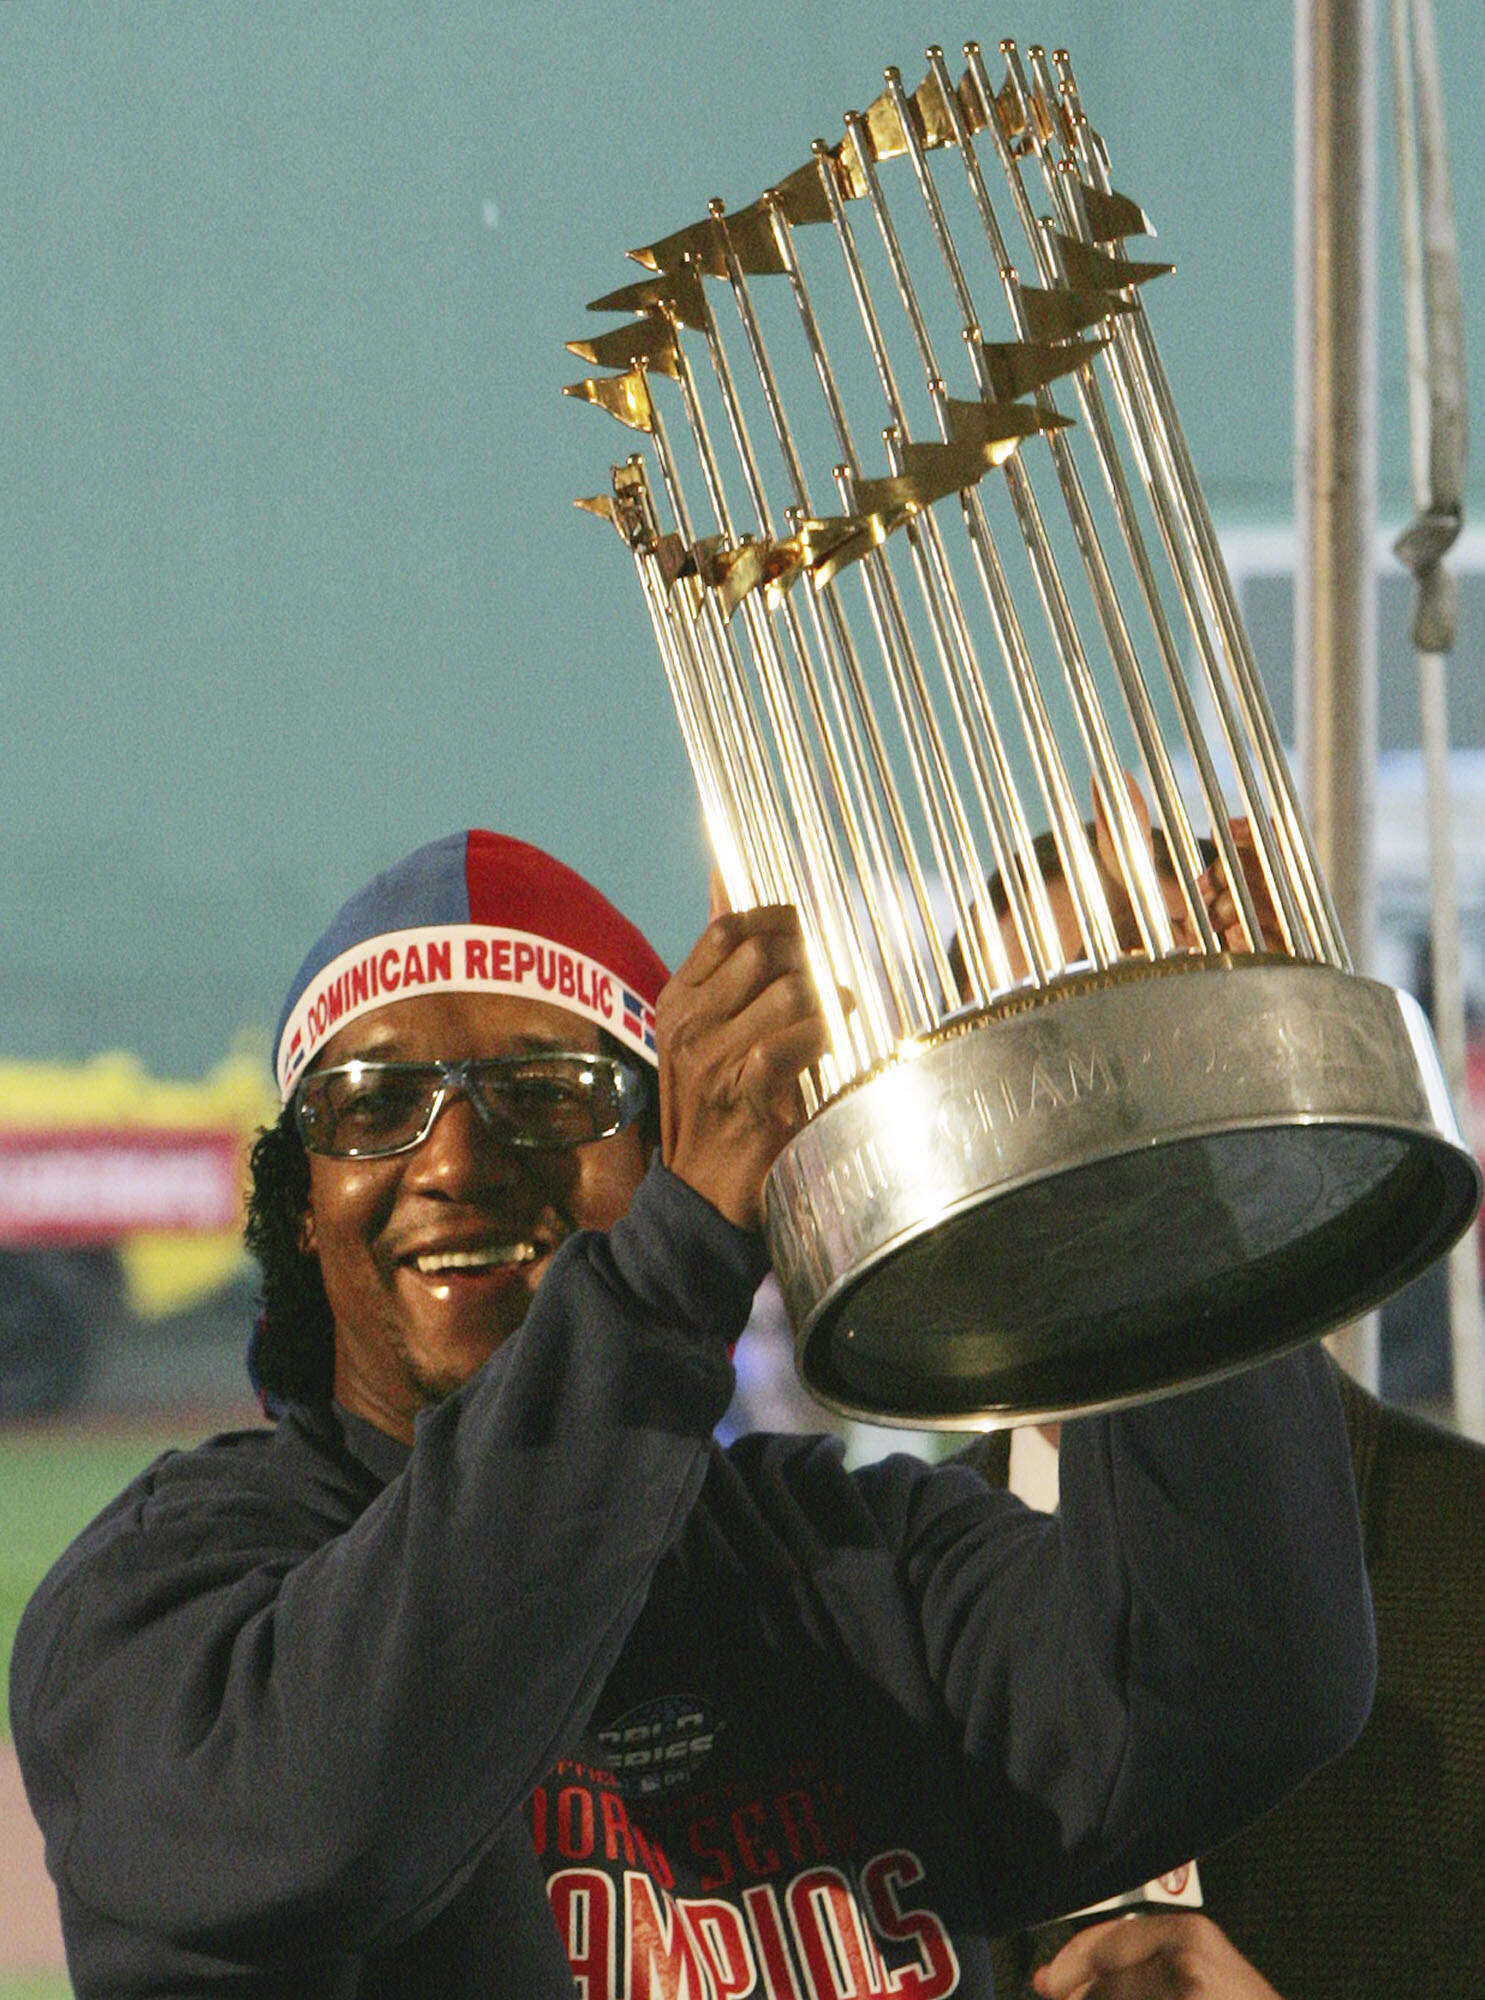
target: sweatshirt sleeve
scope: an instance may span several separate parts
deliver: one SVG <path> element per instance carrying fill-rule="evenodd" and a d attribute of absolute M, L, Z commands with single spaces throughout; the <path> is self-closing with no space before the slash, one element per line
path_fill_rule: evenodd
<path fill-rule="evenodd" d="M 668 1548 L 701 1489 L 711 1432 L 732 1391 L 730 1356 L 764 1265 L 760 1246 L 657 1165 L 612 1231 L 576 1236 L 560 1250 L 521 1328 L 453 1399 L 422 1415 L 406 1469 L 364 1507 L 324 1529 L 323 1495 L 298 1494 L 289 1509 L 271 1482 L 227 1483 L 211 1475 L 211 1453 L 183 1455 L 115 1504 L 45 1579 L 17 1634 L 11 1708 L 27 1785 L 59 1884 L 101 1917 L 242 1960 L 358 1949 L 396 1942 L 452 1894 L 554 1759 L 576 1740 Z"/>
<path fill-rule="evenodd" d="M 959 1466 L 924 1480 L 904 1466 L 877 1475 L 873 1506 L 886 1509 L 907 1586 L 918 1606 L 928 1669 L 974 1773 L 987 1876 L 1010 1909 L 1053 1916 L 1132 1886 L 1198 1854 L 1260 1814 L 1358 1735 L 1371 1706 L 1376 1655 L 1350 1462 L 1335 1384 L 1318 1346 L 1212 1386 L 1062 1429 L 1059 1514 L 1035 1515 Z"/>

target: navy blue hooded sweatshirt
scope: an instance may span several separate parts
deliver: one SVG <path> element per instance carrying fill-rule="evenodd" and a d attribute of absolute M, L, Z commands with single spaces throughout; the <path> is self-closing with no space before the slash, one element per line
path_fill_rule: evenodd
<path fill-rule="evenodd" d="M 760 1247 L 657 1166 L 621 1223 L 563 1246 L 519 1331 L 454 1398 L 421 1416 L 411 1450 L 338 1411 L 293 1409 L 275 1428 L 222 1437 L 154 1464 L 80 1537 L 39 1588 L 16 1639 L 10 1698 L 16 1742 L 58 1893 L 77 1994 L 553 2000 L 832 2000 L 990 1995 L 989 1936 L 1123 1889 L 1214 1845 L 1355 1736 L 1371 1699 L 1373 1646 L 1346 1444 L 1333 1383 L 1312 1351 L 1162 1403 L 1065 1428 L 1058 1517 L 1034 1516 L 966 1468 L 897 1457 L 848 1473 L 833 1442 L 757 1436 L 720 1451 L 710 1437 L 732 1389 L 729 1356 L 762 1269 Z"/>

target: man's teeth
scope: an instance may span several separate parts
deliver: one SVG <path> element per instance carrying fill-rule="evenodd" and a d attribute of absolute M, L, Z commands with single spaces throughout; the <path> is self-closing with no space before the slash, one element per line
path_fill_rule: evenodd
<path fill-rule="evenodd" d="M 415 1261 L 420 1274 L 430 1275 L 453 1270 L 474 1270 L 513 1264 L 526 1264 L 536 1261 L 540 1253 L 534 1244 L 528 1241 L 494 1244 L 474 1249 L 420 1254 Z"/>

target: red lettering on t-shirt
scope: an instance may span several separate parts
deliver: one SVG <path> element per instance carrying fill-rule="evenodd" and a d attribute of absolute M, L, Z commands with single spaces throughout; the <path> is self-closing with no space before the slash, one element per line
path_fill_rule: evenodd
<path fill-rule="evenodd" d="M 763 1834 L 765 1823 L 765 1808 L 760 1804 L 754 1803 L 735 1810 L 730 1819 L 731 1830 L 744 1866 L 748 1873 L 757 1878 L 778 1872 L 782 1864 L 780 1854 L 770 1845 L 755 1847 L 755 1840 Z"/>
<path fill-rule="evenodd" d="M 827 1850 L 815 1813 L 814 1803 L 809 1794 L 801 1789 L 778 1794 L 775 1802 L 776 1810 L 791 1856 L 796 1862 L 823 1858 Z"/>
<path fill-rule="evenodd" d="M 765 1990 L 773 2000 L 803 2000 L 786 1944 L 782 1920 L 775 1891 L 768 1884 L 745 1889 L 742 1898 L 765 1971 L 766 1981 Z"/>
<path fill-rule="evenodd" d="M 688 1829 L 688 1845 L 696 1859 L 705 1864 L 700 1879 L 701 1888 L 709 1892 L 724 1886 L 733 1879 L 735 1872 L 731 1858 L 725 1848 L 719 1844 L 718 1823 L 714 1816 L 707 1816 L 692 1821 Z"/>
<path fill-rule="evenodd" d="M 585 1787 L 567 1786 L 558 1795 L 556 1809 L 556 1836 L 558 1852 L 565 1858 L 579 1860 L 588 1858 L 594 1851 L 594 1817 L 592 1795 Z"/>
<path fill-rule="evenodd" d="M 699 1957 L 705 1962 L 715 2000 L 738 2000 L 754 1991 L 757 1980 L 755 1959 L 742 1917 L 735 1905 L 719 1900 L 677 1898 L 677 1906 Z"/>
<path fill-rule="evenodd" d="M 625 1861 L 632 1867 L 636 1860 L 634 1839 L 624 1802 L 617 1793 L 607 1790 L 599 1792 L 599 1803 L 604 1835 L 604 1849 L 606 1858 L 611 1861 L 618 1859 L 621 1844 Z"/>
<path fill-rule="evenodd" d="M 625 1879 L 624 2000 L 708 2000 L 705 1977 L 690 1936 L 671 1899 L 643 1874 L 626 1870 Z"/>
<path fill-rule="evenodd" d="M 835 1869 L 822 1867 L 803 1872 L 790 1883 L 786 1897 L 787 1910 L 813 2000 L 865 2000 L 881 1991 L 884 1969 L 862 1919 L 860 1909 L 845 1877 Z"/>
<path fill-rule="evenodd" d="M 612 1880 L 600 1870 L 579 1868 L 561 1871 L 551 1877 L 547 1886 L 554 1919 L 570 1964 L 579 2000 L 612 2000 L 615 1890 Z"/>
<path fill-rule="evenodd" d="M 878 1935 L 889 1941 L 912 1941 L 919 1957 L 919 1964 L 887 1972 L 887 1992 L 904 1995 L 904 2000 L 937 2000 L 956 1991 L 961 1970 L 952 1941 L 937 1915 L 925 1909 L 902 1910 L 898 1890 L 921 1882 L 925 1873 L 920 1859 L 908 1851 L 890 1851 L 874 1857 L 862 1871 L 862 1886 L 869 1916 Z"/>

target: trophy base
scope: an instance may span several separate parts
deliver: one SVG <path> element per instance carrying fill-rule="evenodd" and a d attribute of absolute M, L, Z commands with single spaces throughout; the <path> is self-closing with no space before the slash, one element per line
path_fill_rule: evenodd
<path fill-rule="evenodd" d="M 987 1428 L 1101 1410 L 1193 1386 L 1289 1348 L 1365 1312 L 1444 1252 L 1468 1225 L 1480 1197 L 1480 1170 L 1460 1139 L 1425 1017 L 1407 994 L 1326 966 L 1270 958 L 1189 959 L 1087 975 L 956 1020 L 824 1106 L 782 1153 L 767 1182 L 767 1232 L 805 1383 L 821 1401 L 848 1415 L 919 1428 Z"/>

